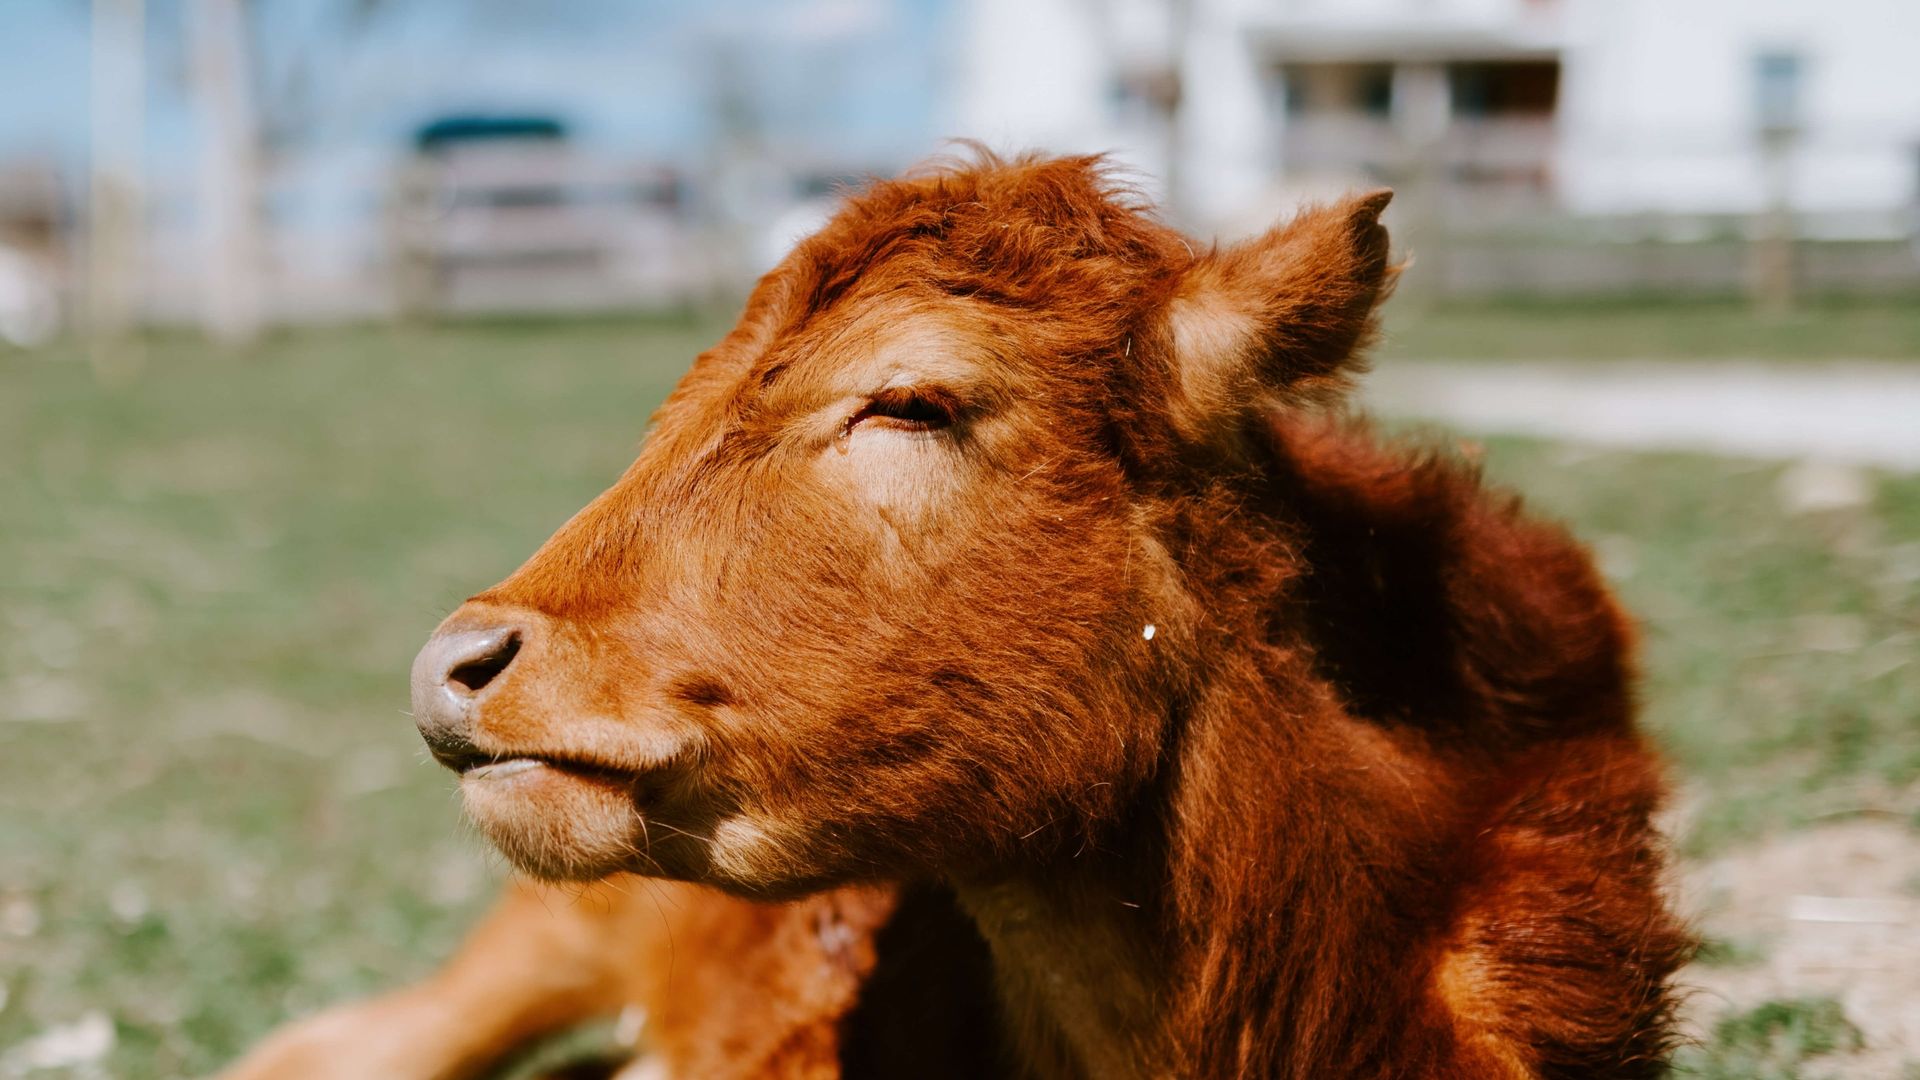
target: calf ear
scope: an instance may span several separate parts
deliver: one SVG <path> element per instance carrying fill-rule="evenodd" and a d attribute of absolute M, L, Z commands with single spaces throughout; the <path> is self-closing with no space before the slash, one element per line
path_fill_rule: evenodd
<path fill-rule="evenodd" d="M 1247 412 L 1265 399 L 1327 395 L 1345 387 L 1347 375 L 1360 365 L 1355 356 L 1372 336 L 1375 306 L 1388 291 L 1396 269 L 1388 266 L 1388 236 L 1378 219 L 1393 193 L 1382 189 L 1326 206 L 1312 207 L 1262 236 L 1201 256 L 1184 271 L 1165 313 L 1174 376 L 1170 405 L 1174 423 L 1184 436 L 1203 441 L 1238 427 Z"/>

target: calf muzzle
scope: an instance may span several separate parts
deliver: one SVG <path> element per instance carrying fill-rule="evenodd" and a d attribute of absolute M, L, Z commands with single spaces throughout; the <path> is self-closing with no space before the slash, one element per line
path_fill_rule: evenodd
<path fill-rule="evenodd" d="M 477 701 L 506 674 L 520 648 L 523 636 L 517 627 L 502 625 L 474 629 L 444 628 L 433 634 L 417 656 L 411 674 L 412 713 L 419 731 L 434 757 L 448 767 L 460 772 L 489 759 L 472 741 L 472 725 Z"/>

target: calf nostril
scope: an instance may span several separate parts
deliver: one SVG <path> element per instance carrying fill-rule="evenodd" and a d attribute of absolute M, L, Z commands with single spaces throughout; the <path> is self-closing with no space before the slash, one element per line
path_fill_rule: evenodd
<path fill-rule="evenodd" d="M 445 681 L 449 688 L 469 695 L 477 694 L 509 666 L 521 647 L 521 639 L 518 632 L 507 632 L 488 641 L 473 654 L 458 660 L 447 672 Z"/>

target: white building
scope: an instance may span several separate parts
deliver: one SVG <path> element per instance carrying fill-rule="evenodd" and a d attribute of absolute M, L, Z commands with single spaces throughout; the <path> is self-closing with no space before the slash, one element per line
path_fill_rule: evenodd
<path fill-rule="evenodd" d="M 1797 211 L 1854 220 L 1863 231 L 1892 230 L 1920 197 L 1920 7 L 1914 0 L 1358 0 L 971 0 L 963 9 L 951 126 L 999 145 L 1111 150 L 1155 176 L 1171 176 L 1174 200 L 1189 220 L 1218 225 L 1254 215 L 1300 191 L 1376 181 L 1410 186 L 1439 177 L 1450 199 L 1495 208 L 1546 204 L 1582 213 L 1739 214 L 1763 209 L 1777 185 Z"/>

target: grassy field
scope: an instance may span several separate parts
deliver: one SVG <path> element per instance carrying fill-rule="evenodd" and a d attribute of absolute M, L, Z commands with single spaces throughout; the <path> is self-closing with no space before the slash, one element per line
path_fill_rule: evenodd
<path fill-rule="evenodd" d="M 421 975 L 448 949 L 502 877 L 497 860 L 461 825 L 447 776 L 426 760 L 405 716 L 407 663 L 428 629 L 467 594 L 499 578 L 629 461 L 648 411 L 715 327 L 698 319 L 402 330 L 362 329 L 288 336 L 250 357 L 216 356 L 186 338 L 153 341 L 139 374 L 104 387 L 76 352 L 0 356 L 0 738 L 0 1076 L 8 1073 L 8 1047 L 69 1024 L 109 1025 L 116 1045 L 92 1073 L 138 1080 L 204 1074 L 286 1016 Z M 1685 456 L 1600 453 L 1542 443 L 1493 442 L 1488 469 L 1591 539 L 1631 605 L 1646 618 L 1647 714 L 1684 783 L 1683 850 L 1702 859 L 1834 816 L 1914 816 L 1920 785 L 1920 477 L 1871 476 L 1865 503 L 1816 513 L 1796 513 L 1781 500 L 1782 468 Z M 1687 1061 L 1706 1076 L 1790 1075 L 1803 1055 L 1848 1047 L 1849 1028 L 1819 999 L 1777 1001 L 1725 1021 Z M 1723 942 L 1719 963 L 1752 963 L 1757 946 Z"/>

